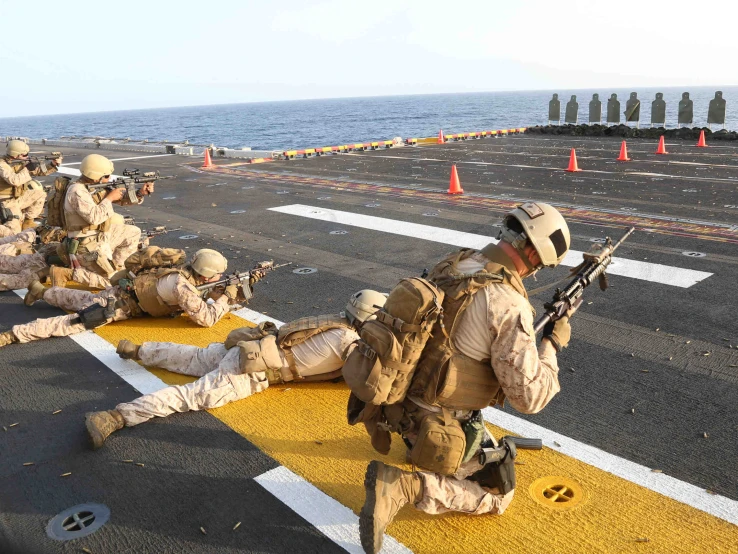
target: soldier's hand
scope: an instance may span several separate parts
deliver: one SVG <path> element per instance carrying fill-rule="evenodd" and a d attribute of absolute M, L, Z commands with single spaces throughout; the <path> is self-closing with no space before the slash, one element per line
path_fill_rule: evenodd
<path fill-rule="evenodd" d="M 52 164 L 56 166 L 57 167 L 61 165 L 63 161 L 63 156 L 59 156 L 59 157 L 52 160 Z"/>
<path fill-rule="evenodd" d="M 146 196 L 151 195 L 154 191 L 154 182 L 146 182 L 140 190 L 140 192 L 142 196 Z"/>
<path fill-rule="evenodd" d="M 237 297 L 239 292 L 239 288 L 238 285 L 233 284 L 231 285 L 226 286 L 224 294 L 231 300 L 235 300 Z"/>
<path fill-rule="evenodd" d="M 249 278 L 249 284 L 252 286 L 257 282 L 264 278 L 267 273 L 267 269 L 255 269 L 251 270 Z"/>
<path fill-rule="evenodd" d="M 125 193 L 125 188 L 116 188 L 107 193 L 105 199 L 110 201 L 112 203 L 119 202 L 123 197 Z"/>
<path fill-rule="evenodd" d="M 571 328 L 568 315 L 565 315 L 554 322 L 549 322 L 544 327 L 542 336 L 550 341 L 558 352 L 567 347 L 571 338 Z"/>

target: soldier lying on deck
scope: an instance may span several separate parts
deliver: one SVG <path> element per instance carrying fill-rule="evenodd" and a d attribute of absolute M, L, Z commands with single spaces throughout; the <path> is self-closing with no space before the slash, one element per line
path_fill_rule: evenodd
<path fill-rule="evenodd" d="M 114 409 L 86 414 L 86 426 L 93 448 L 100 448 L 110 434 L 126 426 L 135 426 L 154 417 L 165 417 L 177 412 L 215 408 L 262 391 L 274 383 L 323 381 L 339 378 L 344 360 L 359 337 L 357 332 L 363 322 L 371 318 L 384 304 L 387 296 L 372 290 L 362 290 L 352 296 L 341 314 L 305 317 L 283 325 L 279 330 L 270 322 L 254 328 L 242 328 L 231 332 L 224 343 L 213 343 L 205 348 L 173 343 L 145 342 L 140 346 L 125 340 L 119 343 L 117 351 L 122 358 L 135 359 L 145 365 L 159 367 L 183 374 L 201 377 L 197 381 L 181 386 L 171 386 L 120 405 Z"/>

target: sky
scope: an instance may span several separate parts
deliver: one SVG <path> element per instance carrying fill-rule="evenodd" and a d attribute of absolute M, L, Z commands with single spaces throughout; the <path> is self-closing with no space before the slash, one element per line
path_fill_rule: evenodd
<path fill-rule="evenodd" d="M 724 23 L 735 19 L 738 8 L 723 0 L 708 3 L 646 0 L 627 2 L 508 0 L 409 0 L 382 2 L 287 0 L 265 2 L 221 0 L 217 2 L 129 0 L 114 2 L 71 0 L 63 3 L 35 0 L 16 17 L 17 1 L 0 0 L 3 25 L 0 34 L 0 61 L 4 73 L 0 88 L 0 117 L 280 100 L 480 91 L 738 85 L 738 41 L 732 41 Z"/>

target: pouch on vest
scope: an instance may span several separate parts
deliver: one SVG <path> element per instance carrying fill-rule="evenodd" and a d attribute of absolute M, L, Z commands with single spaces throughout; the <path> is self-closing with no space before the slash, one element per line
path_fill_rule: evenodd
<path fill-rule="evenodd" d="M 236 329 L 230 332 L 227 337 L 224 344 L 226 349 L 230 349 L 237 345 L 240 342 L 246 342 L 260 340 L 268 335 L 276 335 L 278 330 L 275 324 L 269 321 L 265 321 L 254 327 L 245 327 Z"/>
<path fill-rule="evenodd" d="M 269 335 L 258 341 L 242 341 L 237 344 L 240 350 L 239 363 L 239 367 L 243 373 L 250 373 L 265 372 L 270 384 L 282 382 L 281 371 L 283 364 L 279 349 L 276 344 L 276 337 L 273 335 Z"/>
<path fill-rule="evenodd" d="M 442 311 L 443 292 L 429 281 L 419 278 L 410 278 L 401 280 L 391 291 L 383 308 L 376 315 L 376 319 L 365 322 L 360 331 L 361 340 L 343 365 L 343 376 L 352 392 L 361 400 L 378 405 L 395 403 L 402 400 L 407 392 L 416 366 L 424 347 L 430 336 L 430 332 Z"/>
<path fill-rule="evenodd" d="M 484 467 L 467 478 L 476 482 L 482 486 L 489 489 L 495 489 L 495 492 L 504 495 L 515 489 L 516 483 L 515 459 L 517 453 L 515 444 L 503 439 L 498 448 L 493 451 L 491 456 L 488 455 L 480 457 L 480 462 Z"/>
<path fill-rule="evenodd" d="M 433 413 L 426 416 L 421 420 L 417 437 L 410 452 L 411 461 L 419 467 L 437 473 L 445 475 L 451 475 L 457 472 L 462 462 L 466 449 L 466 437 L 460 423 L 452 417 L 445 408 L 441 414 Z"/>
<path fill-rule="evenodd" d="M 437 387 L 436 403 L 454 410 L 480 410 L 490 405 L 490 399 L 495 399 L 501 403 L 504 397 L 489 360 L 479 361 L 469 357 L 459 352 L 454 352 L 447 359 L 443 360 Z"/>
<path fill-rule="evenodd" d="M 481 445 L 486 435 L 486 430 L 481 411 L 477 410 L 473 414 L 469 419 L 463 422 L 462 427 L 464 431 L 466 440 L 466 447 L 462 462 L 463 463 L 470 461 Z"/>
<path fill-rule="evenodd" d="M 64 223 L 63 206 L 67 190 L 71 181 L 70 177 L 58 176 L 54 182 L 53 191 L 47 203 L 47 211 L 46 224 L 51 227 L 63 227 Z"/>
<path fill-rule="evenodd" d="M 165 268 L 180 265 L 186 260 L 186 254 L 183 250 L 174 248 L 164 248 L 156 246 L 150 246 L 130 255 L 124 262 L 125 268 L 135 274 L 142 270 L 158 268 Z"/>

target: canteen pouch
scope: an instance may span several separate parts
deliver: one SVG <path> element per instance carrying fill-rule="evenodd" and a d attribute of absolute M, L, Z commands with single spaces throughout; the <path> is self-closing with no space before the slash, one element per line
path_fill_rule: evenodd
<path fill-rule="evenodd" d="M 375 320 L 365 322 L 361 331 L 362 338 L 351 352 L 343 365 L 342 374 L 349 388 L 361 401 L 371 404 L 380 405 L 387 397 L 397 374 L 397 368 L 387 364 L 393 360 L 398 360 L 401 355 L 401 347 L 390 329 Z"/>
<path fill-rule="evenodd" d="M 496 493 L 504 495 L 515 489 L 516 483 L 516 472 L 515 467 L 516 449 L 514 443 L 509 443 L 504 439 L 500 443 L 500 448 L 505 450 L 504 457 L 499 461 L 487 462 L 482 469 L 469 476 L 468 479 L 477 482 L 483 487 L 490 489 L 494 489 Z"/>
<path fill-rule="evenodd" d="M 448 410 L 444 409 L 441 414 L 433 413 L 426 416 L 421 420 L 417 437 L 410 452 L 410 457 L 413 464 L 421 468 L 444 475 L 452 475 L 458 471 L 466 450 L 466 436 L 459 422 L 452 418 Z"/>

